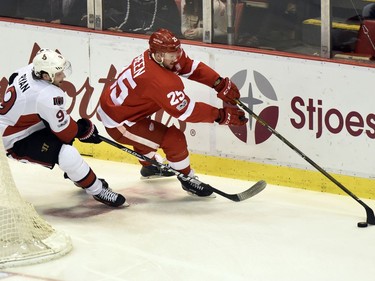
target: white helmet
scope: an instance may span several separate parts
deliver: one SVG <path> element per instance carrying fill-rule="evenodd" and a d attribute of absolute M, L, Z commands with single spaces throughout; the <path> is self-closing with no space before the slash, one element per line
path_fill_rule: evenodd
<path fill-rule="evenodd" d="M 71 74 L 71 66 L 70 62 L 65 59 L 62 55 L 50 49 L 42 48 L 37 53 L 33 60 L 33 71 L 35 75 L 39 78 L 41 78 L 42 71 L 47 73 L 50 77 L 53 83 L 55 78 L 55 74 L 63 71 L 66 77 Z"/>

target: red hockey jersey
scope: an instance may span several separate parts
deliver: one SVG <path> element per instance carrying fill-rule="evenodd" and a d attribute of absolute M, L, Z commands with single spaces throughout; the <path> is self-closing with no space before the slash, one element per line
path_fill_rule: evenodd
<path fill-rule="evenodd" d="M 161 109 L 165 110 L 170 115 L 182 121 L 189 122 L 204 122 L 213 123 L 218 117 L 219 112 L 217 108 L 202 102 L 196 102 L 190 99 L 184 91 L 184 85 L 179 75 L 212 87 L 215 81 L 219 78 L 219 74 L 204 63 L 190 59 L 183 50 L 182 55 L 172 71 L 165 68 L 154 61 L 151 57 L 147 49 L 145 52 L 134 59 L 119 75 L 116 81 L 104 91 L 100 99 L 100 105 L 98 108 L 98 112 L 104 125 L 108 128 L 113 128 L 124 124 L 131 126 L 138 121 L 151 115 Z"/>

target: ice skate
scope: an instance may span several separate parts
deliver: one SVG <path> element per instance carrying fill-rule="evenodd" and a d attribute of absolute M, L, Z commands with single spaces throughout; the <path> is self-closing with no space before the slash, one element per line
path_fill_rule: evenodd
<path fill-rule="evenodd" d="M 212 191 L 205 189 L 198 184 L 194 183 L 194 180 L 188 181 L 186 181 L 182 178 L 178 177 L 178 179 L 181 183 L 183 189 L 190 195 L 199 197 L 210 198 L 216 198 L 216 196 Z M 195 176 L 193 176 L 193 178 L 198 178 Z"/>
<path fill-rule="evenodd" d="M 175 173 L 163 170 L 156 166 L 151 165 L 149 166 L 142 166 L 141 170 L 140 171 L 141 175 L 141 179 L 152 179 L 157 178 L 170 177 L 175 175 Z"/>
<path fill-rule="evenodd" d="M 120 194 L 117 193 L 112 191 L 109 187 L 107 182 L 103 179 L 99 179 L 102 183 L 102 191 L 98 194 L 93 196 L 94 199 L 102 203 L 112 207 L 118 207 L 122 205 L 124 205 L 124 207 L 128 207 L 129 205 L 126 201 L 125 197 Z"/>

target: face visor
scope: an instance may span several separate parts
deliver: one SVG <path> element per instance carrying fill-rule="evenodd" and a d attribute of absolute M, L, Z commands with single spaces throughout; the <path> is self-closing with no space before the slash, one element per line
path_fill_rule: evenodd
<path fill-rule="evenodd" d="M 182 49 L 180 48 L 175 52 L 167 52 L 163 54 L 164 59 L 172 62 L 176 62 L 181 58 L 182 54 Z"/>
<path fill-rule="evenodd" d="M 69 77 L 72 73 L 72 69 L 71 64 L 69 61 L 66 61 L 64 64 L 64 68 L 62 72 L 64 73 L 65 77 Z"/>
<path fill-rule="evenodd" d="M 53 76 L 50 75 L 51 80 L 50 82 L 58 86 L 63 80 L 72 74 L 72 69 L 71 64 L 69 61 L 65 61 L 64 65 L 63 66 L 63 70 L 55 73 L 54 72 Z"/>

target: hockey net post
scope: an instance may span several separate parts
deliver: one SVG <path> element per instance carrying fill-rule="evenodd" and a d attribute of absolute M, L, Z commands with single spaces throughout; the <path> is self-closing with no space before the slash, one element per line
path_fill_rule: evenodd
<path fill-rule="evenodd" d="M 0 269 L 46 262 L 55 259 L 64 255 L 71 251 L 72 247 L 71 239 L 62 232 L 57 231 L 37 213 L 33 205 L 23 199 L 17 189 L 9 167 L 8 159 L 5 154 L 2 140 L 0 138 L 0 225 Z"/>

